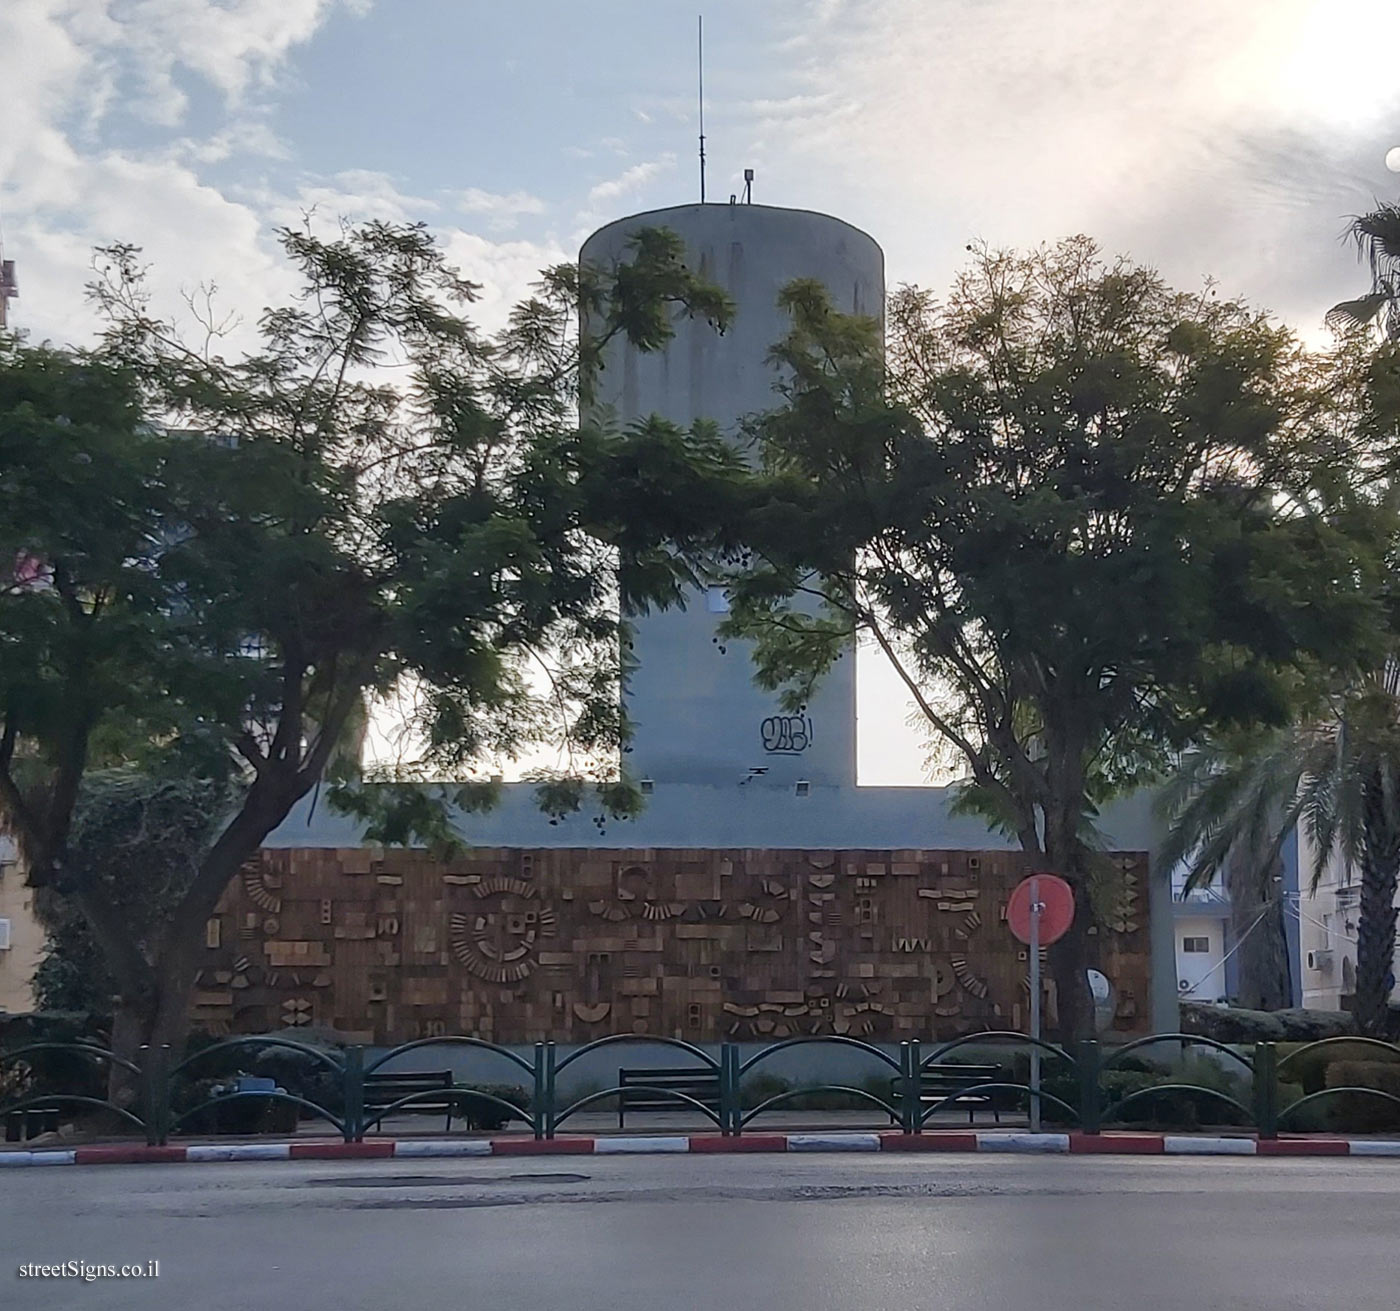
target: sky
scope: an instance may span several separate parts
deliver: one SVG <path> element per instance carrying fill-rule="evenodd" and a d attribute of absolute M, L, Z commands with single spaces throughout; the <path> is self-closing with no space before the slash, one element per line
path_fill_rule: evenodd
<path fill-rule="evenodd" d="M 425 220 L 466 275 L 484 288 L 475 312 L 484 328 L 496 327 L 541 267 L 571 258 L 592 229 L 623 214 L 697 199 L 695 16 L 704 9 L 709 197 L 725 199 L 752 166 L 756 201 L 831 212 L 869 231 L 886 249 L 888 282 L 946 287 L 973 239 L 1021 247 L 1084 231 L 1190 287 L 1208 275 L 1314 337 L 1329 304 L 1364 290 L 1365 276 L 1340 238 L 1348 217 L 1400 192 L 1384 158 L 1400 141 L 1400 4 L 1393 0 L 761 0 L 226 0 L 0 0 L 0 232 L 22 286 L 11 320 L 34 338 L 82 344 L 94 328 L 83 294 L 93 246 L 121 240 L 143 247 L 160 307 L 178 315 L 182 293 L 214 283 L 220 305 L 250 323 L 291 288 L 274 233 L 305 215 Z M 861 782 L 917 783 L 923 756 L 893 678 L 865 660 L 861 680 Z"/>

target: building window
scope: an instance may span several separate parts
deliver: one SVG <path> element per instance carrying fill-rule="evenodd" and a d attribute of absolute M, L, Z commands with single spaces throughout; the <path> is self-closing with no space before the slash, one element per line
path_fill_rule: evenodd
<path fill-rule="evenodd" d="M 1182 949 L 1184 953 L 1208 953 L 1210 949 L 1210 940 L 1208 936 L 1191 936 L 1182 938 Z"/>

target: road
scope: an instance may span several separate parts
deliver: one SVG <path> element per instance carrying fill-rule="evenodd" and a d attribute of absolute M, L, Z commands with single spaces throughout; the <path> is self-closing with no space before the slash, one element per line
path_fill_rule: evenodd
<path fill-rule="evenodd" d="M 202 1311 L 668 1311 L 849 1311 L 947 1308 L 951 1311 L 1270 1308 L 1394 1308 L 1400 1299 L 1391 1261 L 1400 1214 L 1400 1162 L 1302 1159 L 757 1155 L 732 1157 L 588 1157 L 0 1169 L 0 1305 L 9 1308 L 197 1308 Z M 81 1281 L 18 1278 L 20 1262 L 142 1263 L 159 1259 L 158 1279 Z"/>

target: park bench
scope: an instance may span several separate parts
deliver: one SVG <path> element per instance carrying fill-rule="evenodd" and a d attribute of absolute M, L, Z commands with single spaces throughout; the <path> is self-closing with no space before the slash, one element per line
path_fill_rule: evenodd
<path fill-rule="evenodd" d="M 382 1113 L 400 1099 L 414 1094 L 441 1093 L 440 1097 L 425 1097 L 399 1109 L 405 1112 L 424 1111 L 443 1112 L 446 1118 L 446 1129 L 450 1131 L 453 1112 L 465 1120 L 467 1129 L 491 1129 L 503 1127 L 513 1118 L 524 1118 L 523 1110 L 513 1114 L 496 1102 L 487 1101 L 479 1089 L 457 1087 L 452 1071 L 371 1073 L 364 1078 L 364 1124 L 367 1129 L 377 1123 Z"/>
<path fill-rule="evenodd" d="M 922 1067 L 920 1075 L 920 1103 L 926 1107 L 981 1084 L 1002 1081 L 1002 1069 L 995 1065 L 970 1065 L 946 1063 L 938 1063 Z M 970 1125 L 975 1123 L 975 1113 L 980 1108 L 989 1109 L 993 1114 L 995 1122 L 999 1124 L 999 1090 L 989 1090 L 952 1104 L 957 1107 L 967 1107 Z M 890 1080 L 891 1103 L 897 1104 L 901 1094 L 902 1078 L 896 1077 Z"/>
<path fill-rule="evenodd" d="M 719 1078 L 717 1072 L 689 1067 L 675 1068 L 620 1068 L 618 1076 L 618 1127 L 623 1129 L 626 1110 L 684 1110 L 687 1104 L 658 1090 L 666 1090 L 688 1095 L 707 1107 L 717 1111 L 719 1104 Z"/>
<path fill-rule="evenodd" d="M 456 1099 L 450 1092 L 455 1080 L 453 1072 L 448 1070 L 429 1072 L 374 1073 L 366 1075 L 363 1082 L 364 1094 L 363 1098 L 364 1122 L 367 1128 L 376 1123 L 384 1111 L 401 1099 L 410 1095 L 443 1091 L 443 1097 L 423 1098 L 400 1109 L 404 1111 L 443 1112 L 446 1118 L 445 1128 L 450 1132 L 452 1110 Z"/>
<path fill-rule="evenodd" d="M 57 1106 L 39 1105 L 7 1112 L 4 1116 L 5 1128 L 5 1142 L 23 1142 L 42 1134 L 57 1131 L 60 1124 L 61 1108 Z"/>

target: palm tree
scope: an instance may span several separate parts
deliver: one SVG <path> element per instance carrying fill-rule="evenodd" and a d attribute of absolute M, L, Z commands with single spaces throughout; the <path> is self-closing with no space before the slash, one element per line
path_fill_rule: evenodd
<path fill-rule="evenodd" d="M 1372 290 L 1364 296 L 1335 305 L 1326 316 L 1328 324 L 1340 330 L 1357 325 L 1378 324 L 1389 341 L 1400 341 L 1400 203 L 1378 202 L 1375 211 L 1352 218 L 1346 234 L 1356 245 L 1358 257 L 1369 265 L 1372 279 Z"/>
<path fill-rule="evenodd" d="M 1360 877 L 1355 1014 L 1361 1031 L 1379 1036 L 1386 1032 L 1396 935 L 1396 894 L 1400 871 L 1400 661 L 1390 660 L 1383 669 L 1334 697 L 1324 713 L 1271 733 L 1202 748 L 1185 760 L 1180 779 L 1164 799 L 1173 821 L 1159 858 L 1164 862 L 1190 861 L 1189 887 L 1207 886 L 1234 857 L 1253 870 L 1255 883 L 1275 867 L 1285 840 L 1300 821 L 1306 826 L 1316 856 L 1310 884 L 1315 891 L 1329 858 L 1336 852 Z"/>
<path fill-rule="evenodd" d="M 1275 730 L 1209 741 L 1184 754 L 1161 797 L 1159 807 L 1172 821 L 1158 859 L 1163 868 L 1174 869 L 1183 862 L 1188 863 L 1187 893 L 1223 880 L 1230 902 L 1232 936 L 1236 944 L 1239 971 L 1238 1004 L 1252 1009 L 1275 1010 L 1291 1003 L 1291 981 L 1282 890 L 1282 845 L 1287 836 L 1282 810 L 1283 801 L 1297 789 L 1293 765 L 1281 750 L 1284 735 Z"/>

